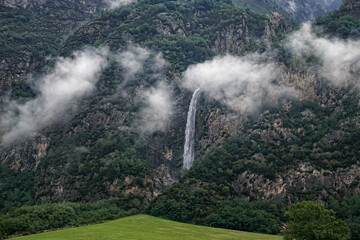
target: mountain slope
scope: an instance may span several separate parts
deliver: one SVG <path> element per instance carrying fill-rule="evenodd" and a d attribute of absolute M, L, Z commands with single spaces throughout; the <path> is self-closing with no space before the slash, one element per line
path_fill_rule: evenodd
<path fill-rule="evenodd" d="M 1 79 L 0 86 L 0 93 L 7 91 L 14 82 L 21 82 L 22 78 L 27 74 L 35 71 L 39 71 L 43 64 L 45 57 L 51 55 L 56 55 L 59 48 L 66 38 L 78 27 L 93 14 L 99 13 L 104 7 L 103 2 L 89 0 L 85 1 L 20 1 L 4 0 L 0 2 L 0 20 L 3 27 L 0 37 L 2 47 L 0 50 L 0 75 Z"/>
<path fill-rule="evenodd" d="M 150 205 L 147 211 L 153 215 L 164 216 L 181 221 L 252 231 L 278 233 L 284 221 L 283 212 L 290 203 L 305 199 L 329 203 L 358 195 L 360 191 L 359 146 L 359 103 L 360 95 L 357 84 L 358 70 L 356 62 L 357 47 L 349 50 L 350 42 L 316 35 L 307 25 L 286 38 L 291 25 L 281 14 L 274 12 L 265 14 L 235 6 L 229 1 L 187 1 L 143 0 L 128 6 L 94 15 L 85 15 L 70 28 L 75 31 L 64 35 L 53 29 L 54 37 L 41 36 L 34 52 L 40 51 L 45 39 L 52 43 L 59 35 L 63 39 L 50 48 L 58 58 L 40 58 L 33 68 L 10 64 L 23 72 L 8 71 L 17 78 L 1 78 L 10 100 L 3 99 L 2 116 L 10 117 L 0 131 L 3 136 L 15 136 L 17 141 L 4 142 L 0 149 L 2 167 L 1 182 L 6 192 L 1 195 L 3 212 L 23 204 L 76 201 L 89 202 L 115 197 L 141 210 Z M 186 115 L 193 88 L 198 83 L 203 89 L 197 112 L 196 159 L 194 166 L 188 171 L 181 171 Z M 40 86 L 43 79 L 47 83 L 57 83 L 52 80 L 83 79 L 83 75 L 75 71 L 75 77 L 64 70 L 73 68 L 81 57 L 87 54 L 105 64 L 80 65 L 81 72 L 86 73 L 103 65 L 91 80 L 91 91 L 81 94 L 88 85 L 78 87 L 56 88 L 54 92 Z M 329 48 L 339 43 L 346 53 L 355 51 L 354 64 L 349 67 L 341 61 L 343 55 L 330 56 L 332 61 L 326 59 Z M 3 21 L 11 20 L 11 14 L 16 13 L 10 29 L 27 13 L 5 7 Z M 288 46 L 294 37 L 300 40 L 299 55 L 292 53 Z M 350 76 L 339 84 L 326 74 Z M 41 122 L 54 112 L 55 116 L 43 125 L 32 125 L 34 119 Z M 26 45 L 8 58 L 15 59 L 30 47 Z M 29 127 L 32 131 L 17 135 L 18 127 Z M 69 100 L 67 93 L 80 88 L 79 94 Z M 24 78 L 27 72 L 32 72 L 38 81 Z M 12 48 L 6 34 L 0 39 Z M 22 184 L 25 173 L 30 184 Z M 343 10 L 357 2 L 348 1 Z M 357 17 L 355 8 L 351 8 L 350 14 Z M 168 118 L 166 124 L 157 124 L 164 118 Z M 159 118 L 142 118 L 142 114 Z M 337 74 L 338 66 L 344 66 Z M 34 72 L 35 66 L 42 69 Z M 8 34 L 16 36 L 16 31 Z M 86 23 L 78 25 L 85 19 Z"/>
<path fill-rule="evenodd" d="M 325 33 L 342 38 L 359 38 L 360 34 L 359 27 L 360 29 L 360 5 L 358 1 L 348 0 L 339 10 L 335 11 L 327 16 L 317 19 L 316 24 L 324 28 Z"/>
<path fill-rule="evenodd" d="M 264 49 L 289 29 L 280 14 L 263 15 L 253 12 L 248 12 L 221 1 L 210 4 L 190 1 L 155 3 L 147 1 L 141 1 L 136 5 L 102 13 L 102 15 L 79 28 L 61 44 L 59 55 L 68 56 L 85 45 L 107 45 L 114 51 L 138 54 L 138 50 L 150 55 L 143 65 L 143 72 L 138 74 L 128 82 L 126 68 L 113 61 L 105 71 L 97 84 L 97 91 L 89 98 L 85 98 L 74 106 L 74 111 L 59 117 L 57 122 L 22 142 L 3 146 L 0 153 L 3 166 L 10 167 L 15 171 L 32 173 L 34 184 L 34 199 L 36 203 L 55 201 L 93 201 L 110 197 L 124 197 L 128 195 L 142 206 L 146 205 L 165 188 L 176 181 L 181 162 L 183 143 L 184 122 L 186 118 L 187 98 L 192 94 L 178 87 L 180 82 L 179 74 L 190 65 L 210 58 L 219 53 L 239 54 L 258 49 Z M 142 106 L 138 101 L 139 97 L 154 86 L 159 77 L 177 90 L 174 98 L 176 107 L 169 127 L 166 132 L 159 131 L 154 134 L 143 136 L 135 124 Z M 21 81 L 14 81 L 11 91 L 13 99 L 31 100 L 38 93 Z M 152 65 L 158 61 L 158 50 L 169 65 L 167 71 L 154 72 Z M 136 46 L 129 46 L 129 42 L 137 43 L 152 50 L 141 50 Z"/>
<path fill-rule="evenodd" d="M 234 3 L 242 7 L 254 9 L 256 11 L 266 13 L 273 11 L 283 12 L 300 22 L 307 21 L 311 21 L 316 19 L 317 17 L 322 16 L 339 8 L 342 4 L 342 0 L 323 0 L 319 1 L 315 0 L 290 0 L 292 1 L 284 0 L 260 0 L 252 1 L 238 0 L 234 0 Z"/>
<path fill-rule="evenodd" d="M 343 2 L 340 0 L 304 0 L 299 1 L 297 0 L 288 1 L 284 0 L 275 0 L 276 3 L 282 7 L 292 16 L 296 19 L 300 21 L 304 21 L 315 20 L 317 17 L 325 15 L 327 13 L 339 8 Z"/>

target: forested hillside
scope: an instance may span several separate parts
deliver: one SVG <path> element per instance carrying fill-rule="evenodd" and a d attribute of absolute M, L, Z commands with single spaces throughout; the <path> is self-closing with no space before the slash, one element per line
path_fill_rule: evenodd
<path fill-rule="evenodd" d="M 338 7 L 338 1 L 324 1 L 315 9 L 313 1 L 299 3 L 299 12 L 289 12 L 281 1 L 253 1 L 250 5 L 245 1 L 215 0 L 185 1 L 150 0 L 128 1 L 5 1 L 0 1 L 0 95 L 0 134 L 1 138 L 0 153 L 0 232 L 2 236 L 101 221 L 144 211 L 153 215 L 184 222 L 234 229 L 276 234 L 284 229 L 284 213 L 291 204 L 304 200 L 317 201 L 334 210 L 337 217 L 348 221 L 353 239 L 357 239 L 360 221 L 358 211 L 360 187 L 359 144 L 360 129 L 359 48 L 360 9 L 356 0 L 349 0 L 338 10 L 319 18 L 312 24 L 301 24 L 296 20 L 312 19 Z M 196 115 L 195 164 L 188 170 L 182 169 L 187 115 L 192 94 L 197 88 L 201 89 Z M 57 220 L 42 222 L 43 214 Z M 308 13 L 309 8 L 320 12 Z M 19 224 L 25 218 L 27 224 Z"/>
<path fill-rule="evenodd" d="M 27 172 L 34 185 L 17 193 L 5 193 L 4 202 L 10 199 L 8 194 L 18 200 L 11 199 L 4 211 L 17 202 L 80 201 L 97 200 L 113 196 L 120 197 L 127 191 L 135 198 L 140 198 L 139 204 L 146 204 L 166 186 L 171 185 L 177 178 L 175 173 L 181 165 L 184 126 L 183 122 L 186 117 L 188 91 L 178 88 L 179 74 L 189 65 L 209 59 L 219 53 L 229 52 L 237 54 L 264 48 L 272 41 L 281 38 L 281 34 L 290 29 L 280 15 L 264 15 L 234 7 L 230 2 L 188 2 L 163 2 L 143 1 L 133 6 L 102 12 L 99 16 L 80 27 L 63 41 L 54 55 L 69 56 L 75 50 L 81 49 L 85 46 L 108 46 L 119 53 L 119 58 L 131 57 L 135 63 L 142 65 L 138 72 L 125 63 L 112 60 L 104 71 L 96 86 L 98 90 L 89 98 L 85 98 L 76 106 L 77 110 L 63 115 L 50 126 L 43 128 L 36 134 L 23 141 L 3 145 L 1 154 L 4 167 L 11 167 L 15 172 L 4 171 L 4 175 L 20 176 Z M 166 130 L 144 135 L 142 130 L 134 125 L 137 120 L 136 115 L 144 105 L 137 98 L 159 80 L 163 79 L 174 88 L 176 105 L 172 123 Z M 34 73 L 34 79 L 24 75 L 11 83 L 10 99 L 18 101 L 31 101 L 39 95 L 39 90 L 35 87 L 37 75 L 41 75 L 45 69 Z M 54 64 L 55 59 L 48 59 L 46 63 L 39 57 L 39 66 Z M 32 196 L 33 200 L 23 199 L 23 195 Z M 6 9 L 10 14 L 19 10 Z M 26 58 L 22 58 L 23 64 L 29 64 Z M 17 58 L 13 54 L 9 59 Z M 159 69 L 153 68 L 154 63 Z M 5 16 L 4 21 L 10 20 Z"/>
<path fill-rule="evenodd" d="M 299 21 L 304 21 L 315 20 L 317 17 L 322 16 L 331 11 L 338 9 L 342 3 L 342 0 L 287 0 L 255 0 L 251 1 L 241 0 L 234 0 L 234 3 L 245 8 L 253 9 L 259 12 L 266 13 L 273 11 L 277 11 L 283 13 L 281 14 L 289 15 L 293 18 Z"/>

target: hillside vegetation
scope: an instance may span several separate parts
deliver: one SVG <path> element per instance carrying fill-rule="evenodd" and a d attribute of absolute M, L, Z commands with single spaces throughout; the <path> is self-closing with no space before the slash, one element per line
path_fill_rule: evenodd
<path fill-rule="evenodd" d="M 4 46 L 0 51 L 0 114 L 5 120 L 0 122 L 1 139 L 14 130 L 15 140 L 0 145 L 0 236 L 34 233 L 50 229 L 96 223 L 142 212 L 155 216 L 182 222 L 243 231 L 280 234 L 284 227 L 284 214 L 291 204 L 304 200 L 320 202 L 349 225 L 352 240 L 359 240 L 360 212 L 360 92 L 356 82 L 344 82 L 344 86 L 334 84 L 324 74 L 322 55 L 314 48 L 307 54 L 297 56 L 288 49 L 288 38 L 299 32 L 292 29 L 296 25 L 289 15 L 278 9 L 272 0 L 261 1 L 201 0 L 140 0 L 119 8 L 105 10 L 94 0 L 75 1 L 71 6 L 54 0 L 40 6 L 12 8 L 0 5 L 0 23 L 5 26 L 0 32 L 0 43 Z M 66 238 L 100 239 L 104 234 L 110 237 L 131 237 L 149 230 L 157 240 L 164 234 L 172 239 L 183 239 L 185 234 L 194 234 L 194 239 L 211 238 L 225 239 L 222 230 L 185 225 L 141 215 L 103 224 L 62 231 Z M 221 65 L 221 71 L 215 72 L 213 82 L 223 82 L 232 89 L 203 85 L 196 116 L 195 161 L 190 170 L 182 170 L 185 125 L 192 91 L 185 73 L 216 62 L 202 72 L 207 73 Z M 354 0 L 348 0 L 340 10 L 317 20 L 316 25 L 324 28 L 324 33 L 314 27 L 306 34 L 331 44 L 338 43 L 349 46 L 349 42 L 333 38 L 359 39 L 359 3 Z M 76 84 L 57 89 L 52 84 L 73 77 L 56 70 L 60 62 L 72 63 L 89 50 L 106 62 L 90 83 L 92 91 L 75 94 L 74 98 L 66 96 Z M 141 119 L 144 109 L 148 115 L 165 116 L 166 124 L 149 132 L 143 131 L 145 124 L 161 122 L 149 118 Z M 343 68 L 357 80 L 360 72 L 357 58 L 353 66 Z M 225 231 L 226 236 L 234 237 L 255 236 L 247 233 Z M 48 98 L 43 98 L 43 79 L 49 80 Z M 27 237 L 32 238 L 54 234 L 55 239 L 61 231 Z M 149 108 L 150 96 L 155 96 L 154 104 L 159 108 Z M 46 124 L 34 124 L 39 117 L 44 116 Z M 330 52 L 324 44 L 318 44 L 319 51 Z M 53 100 L 58 100 L 49 108 L 42 107 Z M 18 133 L 18 122 L 27 131 Z M 75 84 L 82 77 L 74 73 Z M 156 101 L 166 94 L 170 95 L 168 99 Z M 95 69 L 97 64 L 93 64 L 85 70 Z M 233 77 L 236 84 L 226 84 Z M 196 83 L 201 75 L 190 79 Z M 204 74 L 205 82 L 212 77 Z M 264 69 L 266 74 L 256 75 Z M 310 0 L 303 3 L 316 3 Z M 268 79 L 273 73 L 276 77 Z"/>

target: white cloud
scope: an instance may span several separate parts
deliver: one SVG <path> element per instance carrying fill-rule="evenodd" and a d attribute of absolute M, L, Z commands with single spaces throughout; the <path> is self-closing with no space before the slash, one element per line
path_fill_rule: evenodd
<path fill-rule="evenodd" d="M 172 97 L 172 90 L 167 84 L 163 82 L 159 82 L 155 87 L 151 88 L 144 93 L 144 97 L 145 107 L 140 111 L 138 120 L 135 121 L 135 127 L 144 133 L 150 134 L 157 131 L 165 131 L 169 124 L 170 118 L 173 112 Z"/>
<path fill-rule="evenodd" d="M 137 2 L 137 0 L 105 0 L 106 5 L 107 4 L 110 9 L 114 9 L 119 7 L 124 6 L 131 4 L 135 2 Z"/>
<path fill-rule="evenodd" d="M 323 37 L 319 37 L 314 34 L 310 23 L 305 23 L 301 29 L 289 37 L 288 47 L 296 56 L 301 56 L 313 54 L 321 60 L 321 68 L 319 69 L 319 73 L 336 85 L 340 85 L 347 81 L 353 81 L 359 86 L 358 75 L 357 73 L 360 69 L 360 41 L 348 40 L 343 40 L 335 38 L 331 39 Z"/>
<path fill-rule="evenodd" d="M 135 77 L 136 74 L 141 73 L 143 72 L 144 68 L 144 62 L 150 57 L 151 53 L 150 51 L 144 48 L 137 46 L 130 45 L 126 51 L 122 52 L 118 55 L 117 59 L 125 70 L 125 78 L 131 80 Z"/>
<path fill-rule="evenodd" d="M 254 54 L 242 57 L 237 57 L 228 55 L 214 58 L 213 60 L 198 64 L 189 67 L 184 74 L 184 87 L 193 91 L 198 88 L 213 98 L 220 101 L 235 110 L 242 112 L 251 112 L 257 109 L 266 98 L 284 93 L 289 90 L 286 86 L 280 85 L 275 82 L 278 71 L 274 64 L 262 61 L 260 55 Z"/>
<path fill-rule="evenodd" d="M 65 58 L 59 57 L 53 69 L 47 74 L 38 80 L 39 92 L 38 96 L 34 99 L 22 104 L 15 102 L 10 102 L 8 111 L 1 117 L 1 128 L 7 130 L 2 137 L 2 144 L 8 144 L 17 140 L 25 138 L 57 121 L 66 111 L 71 106 L 73 102 L 80 99 L 93 91 L 102 71 L 106 66 L 108 61 L 107 58 L 109 53 L 107 48 L 100 49 L 90 49 L 74 52 L 73 57 Z"/>
<path fill-rule="evenodd" d="M 129 45 L 125 51 L 117 55 L 116 58 L 124 70 L 124 79 L 117 88 L 125 96 L 126 94 L 123 90 L 128 82 L 136 80 L 139 87 L 138 98 L 136 101 L 144 103 L 144 107 L 137 113 L 137 117 L 133 124 L 133 128 L 136 129 L 142 133 L 149 134 L 158 131 L 165 131 L 172 113 L 172 90 L 164 81 L 165 78 L 164 71 L 167 65 L 161 53 L 155 53 L 145 48 L 135 45 Z M 147 88 L 150 83 L 146 81 L 158 82 L 155 87 Z"/>
<path fill-rule="evenodd" d="M 156 79 L 162 77 L 163 71 L 166 66 L 166 62 L 163 58 L 161 53 L 156 54 L 149 50 L 136 45 L 129 45 L 127 49 L 119 54 L 115 56 L 116 59 L 124 69 L 124 79 L 122 83 L 118 87 L 119 91 L 130 81 L 134 80 L 138 74 L 146 74 Z"/>

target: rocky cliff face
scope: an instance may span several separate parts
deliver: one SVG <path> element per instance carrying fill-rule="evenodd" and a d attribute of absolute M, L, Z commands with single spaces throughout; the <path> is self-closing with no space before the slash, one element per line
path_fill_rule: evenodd
<path fill-rule="evenodd" d="M 312 166 L 308 164 L 300 164 L 297 168 L 290 170 L 280 177 L 272 181 L 261 175 L 252 173 L 247 171 L 238 176 L 238 179 L 233 184 L 240 197 L 248 199 L 259 199 L 268 200 L 275 199 L 277 200 L 288 199 L 289 203 L 301 200 L 307 192 L 307 194 L 313 191 L 315 195 L 313 200 L 322 201 L 326 202 L 329 195 L 339 199 L 360 194 L 360 181 L 359 163 L 346 169 L 337 169 L 337 172 L 321 169 L 316 169 Z"/>
<path fill-rule="evenodd" d="M 8 166 L 12 169 L 15 169 L 21 171 L 30 171 L 28 170 L 34 171 L 37 167 L 40 162 L 41 158 L 45 156 L 47 153 L 48 148 L 50 144 L 50 138 L 49 138 L 43 134 L 38 135 L 33 137 L 22 143 L 18 144 L 15 146 L 5 147 L 1 147 L 1 154 L 0 158 L 2 159 L 2 163 Z"/>
<path fill-rule="evenodd" d="M 53 168 L 46 169 L 47 173 L 42 172 L 43 179 L 36 179 L 37 183 L 35 187 L 35 198 L 37 203 L 77 201 L 81 199 L 83 201 L 96 201 L 110 197 L 122 198 L 129 196 L 140 199 L 141 203 L 143 207 L 149 204 L 152 200 L 158 196 L 167 188 L 178 181 L 176 174 L 168 167 L 164 165 L 161 165 L 152 172 L 143 176 L 129 175 L 124 178 L 116 178 L 113 180 L 104 182 L 100 189 L 99 186 L 88 186 L 89 188 L 85 194 L 77 190 L 80 184 L 88 185 L 80 176 L 74 179 L 76 182 L 71 182 L 64 176 L 55 179 L 52 175 L 57 173 L 57 169 Z M 39 185 L 39 182 L 45 182 L 47 186 Z M 109 192 L 106 196 L 103 195 L 102 191 Z"/>
<path fill-rule="evenodd" d="M 12 31 L 16 34 L 17 38 L 15 39 L 4 34 L 3 38 L 4 44 L 0 58 L 0 93 L 8 91 L 12 82 L 21 80 L 26 74 L 34 72 L 44 65 L 43 61 L 46 55 L 54 55 L 59 48 L 62 41 L 91 15 L 100 12 L 106 5 L 101 2 L 92 0 L 78 1 L 60 1 L 26 0 L 1 0 L 0 5 L 1 9 L 0 13 L 0 17 L 3 21 L 3 27 L 8 31 Z M 22 24 L 18 19 L 24 19 Z M 34 45 L 40 45 L 36 48 Z"/>
<path fill-rule="evenodd" d="M 211 48 L 215 51 L 220 53 L 224 53 L 241 54 L 245 50 L 251 45 L 255 43 L 251 41 L 252 37 L 248 27 L 247 19 L 248 17 L 246 13 L 244 13 L 241 20 L 237 21 L 236 23 L 230 24 L 215 33 L 216 37 Z M 256 45 L 261 46 L 265 45 L 269 45 L 272 40 L 272 36 L 274 36 L 280 32 L 285 32 L 291 29 L 291 28 L 286 22 L 282 15 L 277 12 L 272 12 L 268 14 L 264 20 L 265 26 L 264 24 L 263 34 L 260 39 L 256 40 Z"/>
<path fill-rule="evenodd" d="M 82 13 L 86 13 L 89 14 L 94 13 L 99 10 L 105 7 L 105 3 L 101 1 L 92 0 L 76 1 L 51 1 L 51 4 L 49 1 L 45 0 L 0 0 L 0 4 L 7 7 L 14 8 L 32 9 L 37 8 L 43 8 L 43 9 L 56 6 L 59 7 L 64 6 L 66 5 L 69 9 L 71 11 L 78 11 Z M 73 17 L 77 17 L 79 16 L 73 15 Z"/>
<path fill-rule="evenodd" d="M 289 1 L 279 0 L 274 1 L 281 6 L 292 16 L 296 19 L 302 21 L 306 21 L 313 20 L 317 17 L 324 15 L 327 13 L 339 8 L 343 2 L 340 0 L 322 0 L 318 1 L 308 0 L 293 0 Z"/>
<path fill-rule="evenodd" d="M 346 1 L 342 9 L 343 12 L 347 14 L 357 18 L 360 18 L 360 2 L 355 0 L 349 0 L 347 1 Z"/>

